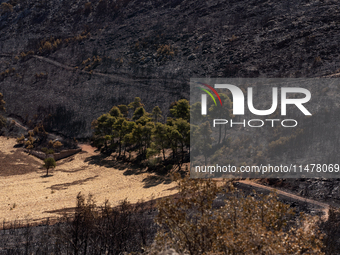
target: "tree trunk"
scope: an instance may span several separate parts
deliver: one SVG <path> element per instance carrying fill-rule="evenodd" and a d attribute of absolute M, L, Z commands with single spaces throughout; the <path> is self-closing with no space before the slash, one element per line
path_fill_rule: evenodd
<path fill-rule="evenodd" d="M 218 144 L 222 143 L 221 142 L 221 130 L 222 126 L 220 124 L 219 129 L 219 140 Z"/>
<path fill-rule="evenodd" d="M 121 155 L 121 141 L 119 141 L 119 158 Z"/>
<path fill-rule="evenodd" d="M 226 133 L 227 129 L 227 125 L 225 125 L 224 137 L 223 141 L 224 139 L 225 141 L 226 135 L 227 131 Z"/>

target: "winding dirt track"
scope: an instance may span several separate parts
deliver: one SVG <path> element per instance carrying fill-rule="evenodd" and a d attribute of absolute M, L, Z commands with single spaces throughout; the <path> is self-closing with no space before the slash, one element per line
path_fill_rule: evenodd
<path fill-rule="evenodd" d="M 241 184 L 239 188 L 243 189 L 242 188 L 243 184 L 244 185 L 248 188 L 255 188 L 270 191 L 268 192 L 273 192 L 275 191 L 278 195 L 280 198 L 285 199 L 294 200 L 301 203 L 308 203 L 306 204 L 311 205 L 314 207 L 318 207 L 321 209 L 315 209 L 323 212 L 322 220 L 323 220 L 327 221 L 329 216 L 329 211 L 330 207 L 328 204 L 317 201 L 310 199 L 309 199 L 293 194 L 280 190 L 270 187 L 266 186 L 247 180 L 242 180 L 235 182 Z"/>
<path fill-rule="evenodd" d="M 146 78 L 140 77 L 134 77 L 128 74 L 124 75 L 113 74 L 103 73 L 95 71 L 90 72 L 83 70 L 76 69 L 75 67 L 72 67 L 51 59 L 42 56 L 36 55 L 31 55 L 31 57 L 50 64 L 63 69 L 81 74 L 88 75 L 93 75 L 110 78 L 116 81 L 124 82 L 125 85 L 133 85 L 137 83 L 139 87 L 145 87 L 150 88 L 150 85 L 146 84 L 141 84 L 144 82 L 155 81 L 162 82 L 170 78 L 154 78 L 150 77 Z M 168 93 L 173 91 L 170 89 L 166 90 L 155 86 L 151 89 L 158 91 Z M 1 52 L 0 57 L 12 57 L 16 55 L 14 54 L 2 53 Z M 177 78 L 174 78 L 170 80 L 182 82 L 184 81 Z"/>

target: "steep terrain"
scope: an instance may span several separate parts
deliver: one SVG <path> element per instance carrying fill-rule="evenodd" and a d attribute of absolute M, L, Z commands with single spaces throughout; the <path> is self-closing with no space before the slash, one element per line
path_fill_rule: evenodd
<path fill-rule="evenodd" d="M 170 103 L 181 98 L 189 98 L 189 78 L 194 77 L 318 77 L 338 73 L 340 60 L 338 43 L 339 39 L 340 15 L 337 1 L 262 1 L 250 0 L 228 1 L 217 0 L 201 1 L 188 0 L 154 1 L 124 0 L 77 1 L 45 0 L 40 1 L 13 0 L 2 1 L 0 21 L 0 89 L 7 104 L 7 114 L 25 123 L 43 121 L 48 131 L 57 131 L 70 137 L 89 137 L 91 133 L 91 121 L 117 104 L 130 102 L 139 95 L 149 111 L 157 104 L 167 114 Z"/>

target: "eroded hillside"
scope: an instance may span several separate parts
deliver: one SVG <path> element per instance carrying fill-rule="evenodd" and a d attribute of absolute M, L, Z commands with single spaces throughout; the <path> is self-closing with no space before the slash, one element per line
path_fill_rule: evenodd
<path fill-rule="evenodd" d="M 1 3 L 0 30 L 0 89 L 7 104 L 7 114 L 25 123 L 43 121 L 49 131 L 56 131 L 71 137 L 87 137 L 91 135 L 91 121 L 110 109 L 113 105 L 131 102 L 135 96 L 140 96 L 149 112 L 154 105 L 159 105 L 166 114 L 171 101 L 189 97 L 189 78 L 194 77 L 317 77 L 337 73 L 340 61 L 338 44 L 340 15 L 337 1 L 257 1 L 253 0 L 227 1 L 216 0 L 202 1 L 187 0 L 157 1 L 122 0 L 113 1 L 105 0 L 87 2 L 83 0 L 69 1 L 46 0 L 40 1 L 12 0 Z"/>

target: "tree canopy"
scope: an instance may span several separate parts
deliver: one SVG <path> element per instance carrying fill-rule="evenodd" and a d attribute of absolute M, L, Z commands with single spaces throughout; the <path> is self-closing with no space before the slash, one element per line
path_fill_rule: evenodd
<path fill-rule="evenodd" d="M 56 166 L 56 162 L 54 158 L 50 157 L 49 157 L 45 159 L 44 158 L 44 163 L 46 164 L 42 165 L 46 168 L 46 176 L 48 176 L 48 172 L 50 168 L 55 168 Z"/>
<path fill-rule="evenodd" d="M 180 101 L 175 102 L 174 106 L 170 109 L 170 113 L 176 118 L 181 118 L 185 120 L 189 121 L 190 117 L 190 106 L 188 100 L 184 99 L 178 100 Z"/>
<path fill-rule="evenodd" d="M 118 157 L 125 156 L 127 152 L 131 153 L 133 151 L 137 152 L 137 156 L 143 158 L 151 157 L 161 153 L 163 160 L 166 160 L 166 150 L 172 151 L 172 159 L 183 162 L 185 153 L 189 150 L 190 138 L 189 109 L 189 101 L 182 99 L 175 103 L 171 110 L 174 118 L 167 118 L 166 123 L 160 123 L 163 119 L 162 112 L 159 106 L 155 106 L 150 114 L 146 111 L 140 98 L 136 97 L 128 106 L 124 105 L 113 106 L 109 112 L 102 115 L 92 122 L 92 127 L 94 128 L 93 141 L 95 146 L 103 153 L 108 155 L 117 151 Z M 132 119 L 129 119 L 128 108 L 133 110 Z"/>

